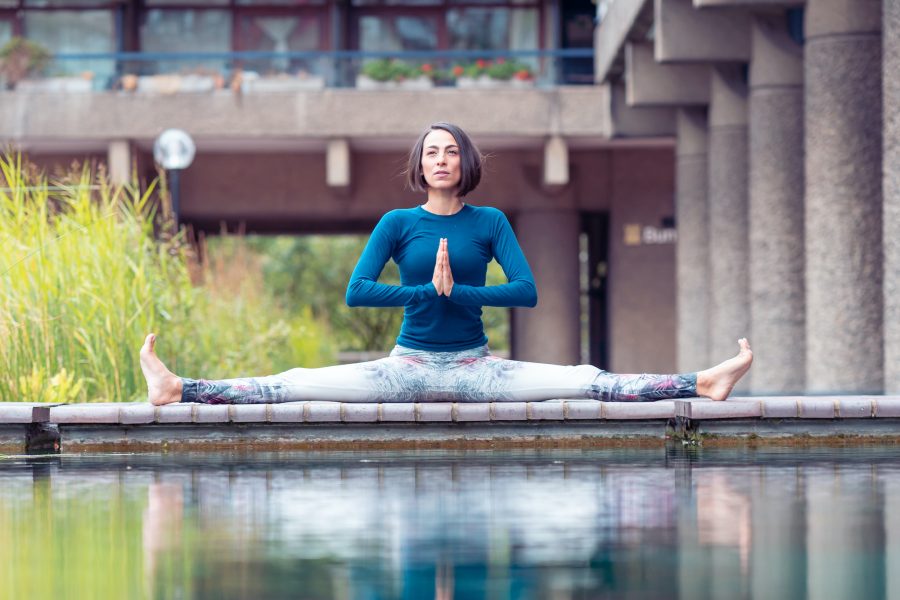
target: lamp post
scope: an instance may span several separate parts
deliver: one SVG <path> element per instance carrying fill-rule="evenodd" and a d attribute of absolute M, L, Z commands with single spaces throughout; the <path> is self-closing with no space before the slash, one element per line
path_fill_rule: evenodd
<path fill-rule="evenodd" d="M 153 152 L 156 163 L 165 169 L 170 183 L 172 198 L 172 210 L 176 227 L 178 226 L 179 216 L 180 190 L 180 172 L 190 166 L 196 153 L 196 148 L 192 139 L 185 131 L 178 129 L 166 129 L 155 140 Z"/>

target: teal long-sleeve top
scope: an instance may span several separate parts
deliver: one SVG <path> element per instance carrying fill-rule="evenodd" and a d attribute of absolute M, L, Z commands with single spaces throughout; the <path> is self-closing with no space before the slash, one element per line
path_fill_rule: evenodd
<path fill-rule="evenodd" d="M 537 302 L 536 288 L 531 270 L 505 215 L 498 209 L 467 204 L 454 215 L 436 215 L 420 207 L 393 210 L 383 216 L 375 228 L 352 274 L 346 293 L 346 301 L 349 306 L 404 307 L 404 318 L 397 344 L 409 348 L 432 351 L 460 351 L 487 344 L 482 319 L 482 306 L 517 307 L 534 307 Z M 438 296 L 432 280 L 440 238 L 447 238 L 450 266 L 454 281 L 450 296 Z M 494 257 L 501 266 L 509 283 L 485 287 L 487 266 Z M 378 279 L 388 259 L 393 259 L 399 268 L 401 282 L 400 286 L 379 283 Z"/>

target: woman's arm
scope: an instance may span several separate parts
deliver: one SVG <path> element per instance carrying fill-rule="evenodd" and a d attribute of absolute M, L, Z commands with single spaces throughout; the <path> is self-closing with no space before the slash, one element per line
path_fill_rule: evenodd
<path fill-rule="evenodd" d="M 378 222 L 351 276 L 346 293 L 346 302 L 348 306 L 391 307 L 412 305 L 438 296 L 436 289 L 431 282 L 424 285 L 410 286 L 382 284 L 377 281 L 386 263 L 390 259 L 394 242 L 396 238 L 394 227 L 389 213 Z"/>
<path fill-rule="evenodd" d="M 507 277 L 508 283 L 494 286 L 471 286 L 457 283 L 453 284 L 448 299 L 462 305 L 470 305 L 508 307 L 534 307 L 537 303 L 537 291 L 531 270 L 506 217 L 500 210 L 492 237 L 492 251 Z"/>

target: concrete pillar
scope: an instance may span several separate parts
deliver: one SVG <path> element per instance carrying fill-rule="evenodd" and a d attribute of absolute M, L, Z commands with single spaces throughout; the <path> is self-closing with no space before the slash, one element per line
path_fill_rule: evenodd
<path fill-rule="evenodd" d="M 344 190 L 348 189 L 351 183 L 351 155 L 348 139 L 337 139 L 329 140 L 326 153 L 326 182 L 329 187 Z"/>
<path fill-rule="evenodd" d="M 807 337 L 806 386 L 810 393 L 880 393 L 883 389 L 882 187 L 881 0 L 809 0 L 805 14 L 806 41 L 804 50 L 806 187 L 805 218 Z"/>
<path fill-rule="evenodd" d="M 515 222 L 517 236 L 534 274 L 538 293 L 538 306 L 530 309 L 517 309 L 514 317 L 513 356 L 518 360 L 559 364 L 578 364 L 580 357 L 580 331 L 579 248 L 580 220 L 578 212 L 573 210 L 528 210 L 519 214 Z"/>
<path fill-rule="evenodd" d="M 709 232 L 711 324 L 710 329 L 710 358 L 713 364 L 736 354 L 740 337 L 750 337 L 749 290 L 748 205 L 748 166 L 747 101 L 746 88 L 739 70 L 720 67 L 715 70 L 712 78 L 709 120 Z M 740 382 L 736 392 L 747 391 L 746 378 Z"/>
<path fill-rule="evenodd" d="M 807 577 L 807 597 L 821 600 L 855 598 L 884 598 L 886 582 L 885 559 L 884 499 L 876 473 L 855 464 L 843 468 L 835 466 L 833 471 L 823 469 L 811 472 L 807 486 L 807 529 L 806 544 L 808 560 Z"/>
<path fill-rule="evenodd" d="M 900 172 L 895 168 L 900 162 L 900 2 L 893 0 L 884 0 L 883 9 L 883 87 L 884 125 L 883 168 L 884 220 L 883 228 L 884 256 L 884 343 L 885 393 L 900 394 Z"/>
<path fill-rule="evenodd" d="M 110 181 L 115 185 L 122 185 L 130 183 L 133 158 L 133 151 L 131 142 L 128 140 L 114 140 L 109 142 L 107 154 L 108 171 Z"/>
<path fill-rule="evenodd" d="M 569 156 L 567 144 L 563 138 L 558 135 L 554 135 L 547 140 L 544 147 L 543 176 L 543 182 L 544 186 L 562 186 L 569 183 Z"/>
<path fill-rule="evenodd" d="M 709 304 L 710 284 L 709 261 L 707 117 L 705 109 L 679 109 L 677 117 L 676 181 L 676 220 L 678 235 L 676 251 L 677 295 L 677 359 L 679 372 L 693 372 L 709 367 Z"/>
<path fill-rule="evenodd" d="M 803 204 L 804 185 L 803 164 L 803 75 L 802 48 L 789 37 L 783 16 L 769 18 L 757 17 L 753 23 L 750 80 L 749 118 L 752 125 L 749 129 L 750 172 L 749 180 L 750 308 L 755 363 L 750 372 L 752 392 L 761 394 L 802 393 L 805 388 L 805 332 Z"/>

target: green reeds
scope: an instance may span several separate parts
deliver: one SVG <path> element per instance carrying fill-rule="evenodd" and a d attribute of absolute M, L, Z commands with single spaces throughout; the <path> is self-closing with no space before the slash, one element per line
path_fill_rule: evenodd
<path fill-rule="evenodd" d="M 141 399 L 147 391 L 139 366 L 139 349 L 147 332 L 157 332 L 159 356 L 176 372 L 187 376 L 211 378 L 276 372 L 295 366 L 316 366 L 332 359 L 321 327 L 302 309 L 288 312 L 262 289 L 261 277 L 250 272 L 248 261 L 230 261 L 217 270 L 208 265 L 192 265 L 192 252 L 181 235 L 154 237 L 157 199 L 152 185 L 141 193 L 136 186 L 110 186 L 102 172 L 94 173 L 88 168 L 52 185 L 18 156 L 0 159 L 0 401 L 127 401 Z M 191 268 L 202 284 L 192 284 Z M 170 224 L 163 222 L 160 230 L 167 231 Z"/>

